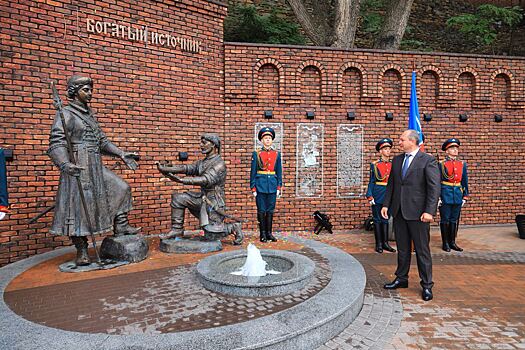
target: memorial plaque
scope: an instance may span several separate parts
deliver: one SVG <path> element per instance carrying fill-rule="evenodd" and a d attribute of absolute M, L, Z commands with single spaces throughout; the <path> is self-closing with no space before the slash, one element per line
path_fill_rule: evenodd
<path fill-rule="evenodd" d="M 362 185 L 363 183 L 363 138 L 364 130 L 361 125 L 353 124 L 339 124 L 337 132 L 337 193 L 338 197 L 349 198 L 362 196 L 363 191 Z"/>
<path fill-rule="evenodd" d="M 319 197 L 323 196 L 323 154 L 324 126 L 321 124 L 305 123 L 299 123 L 297 126 L 296 166 L 296 196 L 300 198 Z"/>
<path fill-rule="evenodd" d="M 261 122 L 259 123 L 255 123 L 254 134 L 254 150 L 260 149 L 263 145 L 258 139 L 258 133 L 262 128 L 267 127 L 272 128 L 275 132 L 275 138 L 272 145 L 273 148 L 281 153 L 281 162 L 283 159 L 282 147 L 283 133 L 283 123 L 269 123 Z"/>

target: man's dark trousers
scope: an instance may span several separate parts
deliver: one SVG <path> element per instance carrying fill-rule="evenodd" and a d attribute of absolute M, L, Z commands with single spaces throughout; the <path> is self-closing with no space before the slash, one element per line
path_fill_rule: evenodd
<path fill-rule="evenodd" d="M 421 281 L 422 288 L 432 288 L 433 284 L 432 279 L 432 260 L 429 247 L 430 235 L 430 224 L 417 220 L 404 220 L 400 210 L 393 220 L 396 241 L 398 252 L 398 262 L 395 274 L 400 281 L 408 281 L 408 277 L 411 260 L 411 241 L 413 241 L 416 252 L 418 270 Z"/>

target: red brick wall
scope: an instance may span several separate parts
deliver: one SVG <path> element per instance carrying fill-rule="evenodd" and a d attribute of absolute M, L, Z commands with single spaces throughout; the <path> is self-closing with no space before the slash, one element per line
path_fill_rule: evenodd
<path fill-rule="evenodd" d="M 8 218 L 0 222 L 0 266 L 31 255 L 47 251 L 63 244 L 69 244 L 69 240 L 48 235 L 52 212 L 30 226 L 28 220 L 53 202 L 58 180 L 58 172 L 46 154 L 49 131 L 55 112 L 52 105 L 49 82 L 54 79 L 66 103 L 65 86 L 67 77 L 78 73 L 90 75 L 95 81 L 92 106 L 103 129 L 112 141 L 123 149 L 140 151 L 140 168 L 135 172 L 120 167 L 114 170 L 131 184 L 134 200 L 134 209 L 130 216 L 132 224 L 143 227 L 144 233 L 157 233 L 167 230 L 169 221 L 169 203 L 171 191 L 178 187 L 162 178 L 156 170 L 154 161 L 176 159 L 178 151 L 189 151 L 193 161 L 200 157 L 196 151 L 201 131 L 221 131 L 224 111 L 223 99 L 223 35 L 222 22 L 227 8 L 216 1 L 192 0 L 139 1 L 135 0 L 67 1 L 31 1 L 19 0 L 0 3 L 1 34 L 0 39 L 0 146 L 14 150 L 15 161 L 8 163 L 8 180 L 12 211 Z M 86 18 L 138 28 L 146 26 L 148 30 L 201 41 L 201 53 L 189 52 L 178 47 L 169 47 L 128 40 L 102 33 L 87 33 Z M 116 162 L 107 158 L 106 166 L 111 167 Z"/>
<path fill-rule="evenodd" d="M 248 191 L 249 164 L 253 143 L 253 127 L 256 122 L 264 122 L 263 110 L 273 109 L 273 122 L 282 122 L 284 126 L 284 197 L 277 203 L 276 224 L 277 230 L 294 230 L 311 229 L 314 224 L 311 215 L 315 209 L 330 213 L 337 229 L 358 228 L 369 214 L 369 208 L 364 198 L 339 198 L 336 194 L 336 133 L 338 124 L 351 123 L 364 125 L 365 133 L 364 176 L 363 193 L 366 188 L 368 163 L 377 158 L 374 146 L 378 139 L 387 136 L 397 141 L 398 135 L 407 127 L 412 66 L 417 70 L 420 114 L 429 113 L 433 116 L 432 122 L 421 122 L 426 138 L 426 151 L 443 158 L 440 148 L 443 141 L 450 137 L 458 137 L 463 141 L 460 156 L 469 163 L 471 200 L 462 212 L 462 223 L 470 224 L 511 223 L 516 213 L 525 211 L 525 184 L 520 174 L 525 165 L 520 153 L 525 140 L 525 124 L 522 120 L 523 112 L 525 65 L 525 59 L 451 54 L 387 53 L 370 50 L 347 51 L 323 48 L 252 45 L 227 43 L 225 47 L 225 107 L 226 111 L 225 128 L 234 132 L 226 134 L 224 158 L 229 159 L 229 202 L 232 208 L 251 220 L 250 228 L 255 228 L 255 204 Z M 323 123 L 325 128 L 324 153 L 324 194 L 322 198 L 295 198 L 296 138 L 296 124 L 308 122 L 305 116 L 307 110 L 315 110 L 314 123 Z M 346 121 L 346 112 L 355 110 L 356 120 L 352 122 Z M 464 123 L 459 122 L 459 113 L 468 113 L 470 119 Z M 385 112 L 394 113 L 394 122 L 385 121 Z M 502 114 L 503 123 L 494 123 L 494 114 Z"/>

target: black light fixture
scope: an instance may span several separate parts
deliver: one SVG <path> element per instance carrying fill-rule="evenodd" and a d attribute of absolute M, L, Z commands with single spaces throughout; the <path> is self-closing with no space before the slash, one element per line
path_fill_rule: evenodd
<path fill-rule="evenodd" d="M 432 120 L 432 115 L 430 114 L 424 113 L 423 115 L 424 121 L 428 122 Z"/>
<path fill-rule="evenodd" d="M 179 160 L 180 161 L 184 161 L 188 160 L 188 153 L 186 152 L 179 152 L 178 156 Z"/>
<path fill-rule="evenodd" d="M 14 160 L 14 156 L 13 151 L 12 149 L 4 149 L 4 154 L 5 160 L 9 162 Z"/>
<path fill-rule="evenodd" d="M 466 122 L 468 120 L 468 116 L 465 112 L 464 114 L 460 114 L 459 117 L 459 121 L 462 122 Z"/>
<path fill-rule="evenodd" d="M 314 119 L 315 115 L 316 114 L 312 111 L 307 111 L 306 114 L 307 119 L 312 120 Z"/>
<path fill-rule="evenodd" d="M 273 113 L 272 110 L 265 110 L 264 113 L 264 117 L 267 119 L 271 119 L 273 117 Z"/>
<path fill-rule="evenodd" d="M 347 112 L 347 120 L 351 120 L 351 121 L 355 120 L 355 112 L 351 111 Z"/>
<path fill-rule="evenodd" d="M 394 117 L 392 112 L 386 112 L 385 116 L 385 120 L 389 121 L 393 121 Z"/>
<path fill-rule="evenodd" d="M 499 114 L 495 114 L 494 117 L 494 121 L 498 123 L 503 121 L 503 116 Z"/>

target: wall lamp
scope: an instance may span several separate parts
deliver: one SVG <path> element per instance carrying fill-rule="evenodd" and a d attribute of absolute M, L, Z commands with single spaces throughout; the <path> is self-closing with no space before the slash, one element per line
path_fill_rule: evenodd
<path fill-rule="evenodd" d="M 459 117 L 459 121 L 462 122 L 466 122 L 468 119 L 468 115 L 466 114 L 460 114 Z"/>
<path fill-rule="evenodd" d="M 385 120 L 388 121 L 393 121 L 394 117 L 392 112 L 386 112 L 385 116 Z"/>
<path fill-rule="evenodd" d="M 503 116 L 499 114 L 495 114 L 494 117 L 494 121 L 498 123 L 503 121 Z"/>
<path fill-rule="evenodd" d="M 351 111 L 347 112 L 347 120 L 351 120 L 351 121 L 355 120 L 355 112 Z"/>
<path fill-rule="evenodd" d="M 312 120 L 315 118 L 315 113 L 312 111 L 307 111 L 306 114 L 307 119 Z"/>
<path fill-rule="evenodd" d="M 424 121 L 429 122 L 432 120 L 432 115 L 430 114 L 424 113 L 423 116 Z"/>
<path fill-rule="evenodd" d="M 264 113 L 264 118 L 269 119 L 271 119 L 273 117 L 273 113 L 272 110 L 265 110 Z"/>

